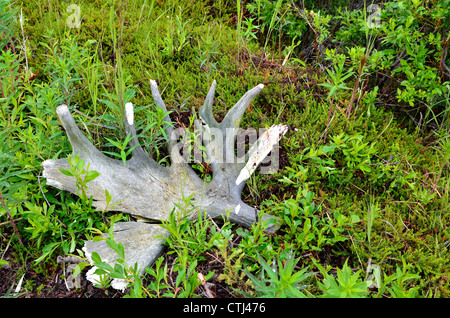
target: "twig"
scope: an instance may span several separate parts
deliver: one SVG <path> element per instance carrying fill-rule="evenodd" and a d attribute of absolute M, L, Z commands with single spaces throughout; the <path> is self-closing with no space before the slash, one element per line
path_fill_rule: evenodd
<path fill-rule="evenodd" d="M 319 52 L 317 39 L 318 33 L 314 27 L 313 27 L 309 21 L 309 20 L 304 11 L 298 8 L 296 4 L 292 0 L 292 6 L 296 9 L 299 14 L 307 23 L 311 29 L 314 33 L 314 48 L 319 59 L 319 65 L 320 63 L 320 52 Z"/>
<path fill-rule="evenodd" d="M 386 130 L 390 125 L 394 117 L 394 116 L 393 114 L 389 122 L 385 128 L 383 130 L 374 140 L 374 141 L 378 139 Z"/>
<path fill-rule="evenodd" d="M 207 282 L 203 287 L 204 287 L 206 295 L 209 298 L 215 298 L 215 296 L 214 292 L 211 291 L 210 287 L 216 286 L 214 284 L 210 283 Z"/>
<path fill-rule="evenodd" d="M 333 120 L 335 115 L 333 111 L 333 102 L 334 98 L 333 98 L 329 107 L 329 112 L 328 116 L 327 125 L 325 129 L 323 140 L 325 141 L 327 137 L 329 126 L 330 128 L 331 123 Z M 333 114 L 333 117 L 330 116 Z"/>
<path fill-rule="evenodd" d="M 443 45 L 443 48 L 441 56 L 440 67 L 441 72 L 445 75 L 450 78 L 450 68 L 446 65 L 445 61 L 447 56 L 448 44 L 448 43 L 450 40 L 450 34 L 445 41 Z"/>
<path fill-rule="evenodd" d="M 10 213 L 8 208 L 5 203 L 4 198 L 3 198 L 1 190 L 0 191 L 0 196 L 2 203 L 3 206 L 6 212 L 16 234 L 21 245 L 24 246 L 24 245 L 21 239 L 15 224 Z"/>
<path fill-rule="evenodd" d="M 38 176 L 38 184 L 41 192 L 49 208 L 50 206 L 50 204 L 47 199 L 43 191 L 41 184 L 40 179 L 42 176 Z"/>
<path fill-rule="evenodd" d="M 213 224 L 214 224 L 216 228 L 219 232 L 219 233 L 223 235 L 222 231 L 221 230 L 218 226 L 214 221 L 210 215 L 208 215 L 208 217 Z"/>
<path fill-rule="evenodd" d="M 10 244 L 12 240 L 12 237 L 11 237 L 8 242 L 6 247 L 3 252 L 0 258 L 0 259 L 4 259 L 4 255 L 5 256 L 7 251 L 8 251 Z"/>
<path fill-rule="evenodd" d="M 76 264 L 80 263 L 87 262 L 86 260 L 73 256 L 61 257 L 63 256 L 58 256 L 57 258 L 57 262 L 58 264 L 63 263 L 72 263 Z"/>
<path fill-rule="evenodd" d="M 173 288 L 175 287 L 173 287 L 174 285 L 174 284 L 172 276 L 174 265 L 177 259 L 177 256 L 174 261 L 173 260 L 172 264 L 168 277 L 170 279 L 171 283 L 171 287 Z"/>
<path fill-rule="evenodd" d="M 11 221 L 7 221 L 0 223 L 0 227 L 7 225 L 11 223 Z M 23 219 L 22 217 L 20 218 L 13 220 L 15 221 L 19 221 Z"/>
<path fill-rule="evenodd" d="M 25 66 L 26 74 L 26 78 L 28 78 L 29 72 L 28 62 L 27 55 L 26 41 L 25 38 L 23 26 L 23 19 L 22 8 L 20 14 L 19 18 L 22 32 L 23 43 L 23 47 L 25 59 L 26 64 Z"/>

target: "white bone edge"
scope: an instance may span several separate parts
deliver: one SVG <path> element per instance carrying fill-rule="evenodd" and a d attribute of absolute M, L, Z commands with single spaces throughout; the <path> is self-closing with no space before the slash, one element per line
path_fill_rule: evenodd
<path fill-rule="evenodd" d="M 134 115 L 133 104 L 130 102 L 125 104 L 125 110 L 127 121 L 129 125 L 133 125 L 134 123 Z"/>
<path fill-rule="evenodd" d="M 251 154 L 251 155 L 243 169 L 241 170 L 237 179 L 236 180 L 236 185 L 238 185 L 242 182 L 248 180 L 253 173 L 266 156 L 270 153 L 273 148 L 278 142 L 282 136 L 286 133 L 288 127 L 285 125 L 274 125 L 267 130 L 257 141 L 257 150 Z"/>
<path fill-rule="evenodd" d="M 58 115 L 59 116 L 63 115 L 69 112 L 68 107 L 67 105 L 61 105 L 57 107 L 56 111 Z"/>

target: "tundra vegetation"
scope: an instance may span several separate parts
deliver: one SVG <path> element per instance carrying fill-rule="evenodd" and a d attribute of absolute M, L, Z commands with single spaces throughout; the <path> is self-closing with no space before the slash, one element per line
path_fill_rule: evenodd
<path fill-rule="evenodd" d="M 0 1 L 0 291 L 1 297 L 358 297 L 450 297 L 450 207 L 450 54 L 450 0 L 348 1 L 239 0 L 235 1 L 110 0 L 24 1 Z M 121 212 L 111 193 L 106 190 L 103 208 L 97 212 L 89 188 L 101 173 L 84 165 L 83 159 L 74 155 L 57 110 L 66 104 L 82 133 L 103 154 L 126 164 L 137 147 L 127 133 L 127 104 L 134 104 L 134 126 L 143 152 L 162 166 L 171 165 L 166 143 L 168 118 L 173 128 L 185 128 L 193 145 L 197 138 L 195 122 L 212 83 L 217 83 L 212 109 L 218 123 L 247 91 L 262 83 L 265 87 L 246 109 L 239 127 L 265 130 L 275 125 L 289 126 L 278 147 L 278 169 L 270 174 L 255 170 L 242 190 L 242 202 L 260 212 L 252 226 L 231 222 L 231 217 L 212 218 L 193 204 L 194 198 L 187 193 L 174 205 L 160 225 L 169 235 L 162 237 L 166 249 L 142 275 L 134 264 L 127 262 L 123 246 L 113 238 L 113 224 L 140 221 L 139 217 Z M 43 176 L 44 160 L 69 158 L 62 173 L 76 181 L 75 194 L 52 187 Z M 91 264 L 82 249 L 86 241 L 103 241 L 116 253 L 117 265 L 111 266 L 95 253 L 91 257 L 100 279 L 94 284 L 85 279 Z M 190 163 L 191 170 L 207 183 L 214 179 L 212 164 L 206 157 Z M 153 98 L 151 80 L 156 80 L 167 110 L 158 108 Z M 278 228 L 277 232 L 266 231 L 271 224 L 263 215 L 275 216 Z M 120 291 L 111 286 L 112 279 L 123 279 L 126 287 Z"/>

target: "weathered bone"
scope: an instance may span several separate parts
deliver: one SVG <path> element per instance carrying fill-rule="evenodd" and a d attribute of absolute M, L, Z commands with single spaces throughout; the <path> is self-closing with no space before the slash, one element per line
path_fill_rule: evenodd
<path fill-rule="evenodd" d="M 212 180 L 208 183 L 201 179 L 183 158 L 178 147 L 176 138 L 169 138 L 168 142 L 171 167 L 162 166 L 145 154 L 138 141 L 134 125 L 134 116 L 132 103 L 128 103 L 125 108 L 125 131 L 132 137 L 131 146 L 135 146 L 132 152 L 132 158 L 125 163 L 105 156 L 85 137 L 77 126 L 66 105 L 57 107 L 57 113 L 66 132 L 73 150 L 86 164 L 90 164 L 89 169 L 100 172 L 100 176 L 89 182 L 86 194 L 93 197 L 93 204 L 99 211 L 107 210 L 105 194 L 105 188 L 112 195 L 113 210 L 127 213 L 149 222 L 167 220 L 171 212 L 183 198 L 192 195 L 191 203 L 201 211 L 214 218 L 222 217 L 228 215 L 230 221 L 249 227 L 257 220 L 257 210 L 241 201 L 241 193 L 247 180 L 288 129 L 286 125 L 275 125 L 263 134 L 244 156 L 239 158 L 234 154 L 234 145 L 241 117 L 250 103 L 265 85 L 260 84 L 246 93 L 227 114 L 220 124 L 215 120 L 212 113 L 212 107 L 216 83 L 214 81 L 199 112 L 202 124 L 197 123 L 195 128 L 207 137 L 202 140 L 213 172 Z M 154 237 L 155 233 L 165 238 L 169 233 L 157 224 L 136 222 L 116 225 L 113 238 L 124 244 L 126 260 L 129 265 L 133 265 L 137 262 L 141 272 L 155 260 L 162 250 L 162 240 Z M 43 175 L 47 180 L 48 185 L 77 194 L 75 179 L 61 173 L 60 169 L 69 169 L 67 158 L 43 161 Z M 112 251 L 102 242 L 87 241 L 84 248 L 88 258 L 94 251 L 109 262 L 114 263 Z M 166 112 L 166 108 L 159 92 L 155 81 L 151 81 L 151 91 L 157 107 Z M 165 128 L 166 135 L 170 137 L 174 135 L 174 128 L 167 124 Z M 276 225 L 270 225 L 267 231 L 272 232 L 276 229 Z M 263 219 L 273 218 L 269 215 L 263 215 Z M 170 123 L 170 117 L 166 116 L 165 121 Z"/>

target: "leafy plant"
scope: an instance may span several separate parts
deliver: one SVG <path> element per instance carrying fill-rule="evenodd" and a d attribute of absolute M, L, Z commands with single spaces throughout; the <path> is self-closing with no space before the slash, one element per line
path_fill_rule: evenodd
<path fill-rule="evenodd" d="M 96 171 L 90 171 L 89 168 L 90 164 L 88 163 L 87 167 L 85 167 L 84 159 L 80 159 L 78 154 L 74 156 L 69 155 L 67 159 L 68 163 L 70 167 L 69 169 L 60 169 L 61 173 L 70 177 L 74 177 L 76 181 L 77 193 L 82 199 L 82 201 L 90 204 L 92 199 L 88 197 L 86 191 L 88 187 L 87 183 L 93 180 L 98 177 L 100 173 Z"/>
<path fill-rule="evenodd" d="M 157 298 L 174 296 L 169 292 L 171 287 L 168 281 L 168 271 L 167 262 L 162 269 L 161 267 L 162 263 L 165 260 L 162 256 L 155 261 L 154 267 L 146 267 L 145 270 L 150 276 L 154 278 L 148 285 L 148 289 L 156 293 Z"/>
<path fill-rule="evenodd" d="M 108 138 L 106 138 L 110 143 L 120 150 L 120 154 L 119 154 L 115 152 L 103 152 L 109 154 L 118 158 L 122 160 L 123 164 L 126 165 L 126 162 L 127 158 L 131 153 L 137 146 L 137 145 L 127 148 L 128 143 L 132 140 L 132 138 L 129 134 L 122 143 L 118 140 L 114 141 Z"/>
<path fill-rule="evenodd" d="M 90 95 L 90 101 L 92 102 L 93 114 L 96 115 L 97 113 L 97 105 L 99 101 L 99 97 L 101 81 L 103 77 L 100 71 L 103 65 L 100 60 L 99 53 L 99 43 L 95 47 L 95 52 L 91 55 L 85 56 L 81 63 L 79 65 L 80 70 L 80 74 L 86 83 L 87 89 Z M 93 46 L 93 41 L 87 43 L 87 46 Z"/>
<path fill-rule="evenodd" d="M 0 51 L 3 51 L 3 48 L 10 42 L 15 30 L 13 26 L 14 20 L 16 16 L 17 9 L 13 6 L 14 2 L 11 0 L 5 0 L 0 3 L 0 20 L 2 23 L 0 26 L 0 35 L 1 33 L 0 42 Z"/>
<path fill-rule="evenodd" d="M 18 156 L 17 156 L 20 151 L 21 147 L 20 143 L 15 143 L 12 137 L 15 133 L 14 129 L 5 127 L 0 133 L 0 197 L 1 201 L 0 210 L 0 217 L 6 214 L 14 227 L 15 225 L 11 219 L 23 213 L 22 204 L 26 198 L 24 182 L 18 182 L 27 178 L 31 170 L 29 166 L 27 167 L 20 164 Z"/>
<path fill-rule="evenodd" d="M 127 89 L 124 88 L 124 92 L 120 92 L 118 87 L 116 93 L 111 93 L 105 90 L 105 93 L 102 95 L 106 98 L 100 98 L 99 101 L 106 105 L 110 113 L 104 114 L 101 118 L 112 123 L 111 128 L 115 128 L 120 127 L 123 125 L 125 105 L 130 102 L 136 93 L 134 89 L 127 86 Z M 118 82 L 123 83 L 119 86 L 126 86 L 129 78 L 124 79 L 121 77 L 114 79 Z"/>
<path fill-rule="evenodd" d="M 375 286 L 377 290 L 375 297 L 381 297 L 388 292 L 391 298 L 414 298 L 418 296 L 418 286 L 410 287 L 409 283 L 411 283 L 416 279 L 420 279 L 420 275 L 408 273 L 410 266 L 408 266 L 402 257 L 402 266 L 397 266 L 394 274 L 389 275 L 385 273 L 382 274 L 380 269 L 374 270 Z"/>
<path fill-rule="evenodd" d="M 241 289 L 245 289 L 246 285 L 243 281 L 244 273 L 239 273 L 239 269 L 241 268 L 245 254 L 238 248 L 230 251 L 229 241 L 230 243 L 233 239 L 234 235 L 232 233 L 231 229 L 224 226 L 220 229 L 220 233 L 214 241 L 214 245 L 218 248 L 218 255 L 220 255 L 223 261 L 223 267 L 224 265 L 223 273 L 219 275 L 219 279 L 224 281 L 230 286 L 237 286 Z"/>
<path fill-rule="evenodd" d="M 432 28 L 443 28 L 445 24 L 448 28 L 448 21 L 442 25 L 443 18 L 449 16 L 448 1 L 440 1 L 436 7 L 429 11 L 418 1 L 402 1 L 398 3 L 393 2 L 386 4 L 382 13 L 388 23 L 384 24 L 380 30 L 384 36 L 383 43 L 389 45 L 391 48 L 384 51 L 387 59 L 394 54 L 404 52 L 404 58 L 400 59 L 399 64 L 393 71 L 393 76 L 402 75 L 401 85 L 397 90 L 397 96 L 400 101 L 404 101 L 408 103 L 412 106 L 418 101 L 422 100 L 430 103 L 436 95 L 442 95 L 443 91 L 441 81 L 437 78 L 436 69 L 431 65 L 427 63 L 427 59 L 437 60 L 441 57 L 440 54 L 435 54 L 435 50 L 441 52 L 440 47 L 444 33 L 419 28 L 420 21 L 426 17 L 432 18 L 428 22 Z M 394 15 L 402 17 L 399 19 L 394 19 L 390 18 Z M 426 83 L 426 88 L 422 85 Z M 390 51 L 394 48 L 394 52 Z"/>
<path fill-rule="evenodd" d="M 193 261 L 189 263 L 181 261 L 180 263 L 176 264 L 174 269 L 177 275 L 174 286 L 171 287 L 172 293 L 166 294 L 169 296 L 183 298 L 189 298 L 197 296 L 195 293 L 197 289 L 202 283 L 196 270 L 197 264 L 197 260 L 193 260 Z M 213 275 L 215 271 L 210 271 L 204 278 L 205 281 L 210 279 Z M 188 253 L 188 250 L 184 250 L 184 253 Z"/>
<path fill-rule="evenodd" d="M 59 234 L 62 226 L 54 216 L 55 205 L 48 207 L 44 202 L 42 207 L 34 205 L 29 202 L 24 202 L 28 210 L 25 214 L 31 226 L 25 229 L 30 231 L 32 235 L 32 239 L 38 238 L 37 243 L 38 247 L 40 246 L 45 234 L 49 233 L 52 236 Z M 57 243 L 50 246 L 56 247 Z"/>
<path fill-rule="evenodd" d="M 166 37 L 163 38 L 163 54 L 169 57 L 177 57 L 181 54 L 183 49 L 189 44 L 189 31 L 187 27 L 189 20 L 185 21 L 182 20 L 181 12 L 175 16 L 175 23 L 169 17 L 169 27 L 167 30 Z"/>
<path fill-rule="evenodd" d="M 288 42 L 297 37 L 301 37 L 306 30 L 307 22 L 294 11 L 293 6 L 290 1 L 280 0 L 275 1 L 263 0 L 257 0 L 246 3 L 246 8 L 253 18 L 247 18 L 245 22 L 246 26 L 246 30 L 244 34 L 244 38 L 252 37 L 252 30 L 258 30 L 258 35 L 261 34 L 263 36 L 258 36 L 262 45 L 264 46 L 264 50 L 267 50 L 269 43 L 277 43 L 277 39 L 280 47 L 284 39 Z"/>
<path fill-rule="evenodd" d="M 243 267 L 250 271 L 255 271 L 260 264 L 256 263 L 258 255 L 265 258 L 269 258 L 275 255 L 277 252 L 274 247 L 270 236 L 266 235 L 266 229 L 269 224 L 267 221 L 263 221 L 261 216 L 259 220 L 260 221 L 255 224 L 249 229 L 238 228 L 236 232 L 240 237 L 241 239 L 239 243 L 239 249 L 245 257 L 242 263 Z"/>
<path fill-rule="evenodd" d="M 145 144 L 145 149 L 150 156 L 154 158 L 160 163 L 166 162 L 168 164 L 166 156 L 167 156 L 166 150 L 164 149 L 165 141 L 169 140 L 169 135 L 168 137 L 164 127 L 173 126 L 173 123 L 166 120 L 166 117 L 170 115 L 173 112 L 171 111 L 164 112 L 162 109 L 158 108 L 154 111 L 150 110 L 148 106 L 146 110 L 146 116 L 144 120 L 137 121 L 135 127 L 144 126 L 141 132 L 138 136 L 139 140 L 142 140 L 143 144 Z"/>
<path fill-rule="evenodd" d="M 322 146 L 317 147 L 313 144 L 311 147 L 307 147 L 303 150 L 303 154 L 299 157 L 299 161 L 307 160 L 309 165 L 319 171 L 322 177 L 326 176 L 330 176 L 336 174 L 337 170 L 335 161 L 332 157 L 337 146 L 338 145 L 333 144 Z M 302 172 L 306 169 L 302 166 L 298 167 L 299 172 Z"/>
<path fill-rule="evenodd" d="M 242 35 L 244 42 L 247 42 L 251 40 L 258 40 L 258 38 L 256 34 L 260 27 L 260 26 L 254 24 L 254 22 L 256 18 L 245 18 L 244 22 L 245 26 L 245 30 Z"/>
<path fill-rule="evenodd" d="M 19 89 L 20 85 L 19 76 L 20 75 L 19 68 L 19 64 L 20 62 L 17 55 L 12 52 L 12 50 L 3 50 L 0 55 L 0 72 L 1 96 L 4 101 L 1 107 L 2 111 L 2 117 L 7 119 L 7 110 L 10 106 L 15 104 L 21 93 Z"/>
<path fill-rule="evenodd" d="M 50 86 L 58 89 L 66 105 L 71 105 L 72 99 L 77 92 L 76 82 L 80 82 L 81 78 L 79 71 L 78 66 L 87 54 L 85 50 L 77 44 L 76 37 L 72 37 L 68 34 L 64 41 L 59 45 L 57 40 L 53 39 L 54 42 L 50 45 L 42 41 L 41 44 L 49 52 L 46 55 L 47 61 L 45 73 L 51 78 L 51 82 Z M 57 109 L 53 109 L 54 113 Z"/>
<path fill-rule="evenodd" d="M 353 75 L 353 69 L 351 68 L 345 71 L 344 72 L 344 67 L 346 59 L 345 55 L 341 54 L 337 54 L 335 50 L 328 50 L 327 48 L 326 53 L 327 58 L 333 62 L 333 69 L 331 70 L 327 68 L 326 69 L 330 79 L 330 83 L 322 83 L 318 85 L 323 86 L 329 90 L 328 97 L 331 101 L 329 109 L 329 112 L 327 126 L 328 128 L 331 123 L 331 117 L 334 105 L 335 100 L 338 99 L 344 90 L 350 90 L 350 88 L 346 85 L 345 80 Z"/>
<path fill-rule="evenodd" d="M 389 275 L 382 272 L 380 266 L 373 266 L 370 276 L 363 277 L 363 272 L 361 269 L 354 271 L 348 264 L 348 258 L 345 262 L 342 268 L 336 268 L 336 274 L 330 274 L 330 267 L 324 268 L 317 261 L 312 261 L 318 268 L 323 278 L 318 282 L 318 286 L 322 293 L 321 297 L 336 298 L 352 298 L 383 297 L 389 296 L 393 298 L 412 298 L 417 297 L 418 286 L 410 287 L 407 282 L 420 278 L 420 275 L 407 273 L 409 268 L 402 257 L 402 267 L 397 266 L 394 274 Z"/>
<path fill-rule="evenodd" d="M 345 216 L 338 211 L 334 211 L 332 215 L 327 214 L 326 216 L 320 215 L 321 210 L 321 206 L 316 204 L 313 200 L 314 194 L 306 189 L 298 189 L 298 191 L 296 199 L 288 199 L 284 201 L 279 205 L 275 205 L 273 210 L 282 212 L 282 219 L 283 223 L 286 227 L 281 229 L 284 233 L 284 239 L 287 243 L 303 250 L 315 250 L 320 251 L 325 246 L 331 246 L 339 242 L 348 240 L 343 234 L 345 228 L 350 226 L 355 223 L 359 222 L 359 217 L 353 214 L 349 217 Z"/>
<path fill-rule="evenodd" d="M 265 298 L 263 297 L 297 298 L 304 298 L 308 295 L 301 291 L 308 287 L 304 282 L 313 273 L 307 273 L 307 267 L 295 272 L 294 270 L 299 261 L 299 258 L 294 260 L 293 253 L 288 253 L 288 256 L 286 260 L 282 260 L 281 257 L 277 257 L 276 265 L 271 266 L 271 265 L 258 254 L 258 259 L 261 266 L 261 271 L 258 277 L 243 268 L 243 272 L 249 277 L 252 282 L 258 297 Z"/>
<path fill-rule="evenodd" d="M 192 207 L 191 202 L 193 195 L 188 197 L 184 197 L 180 203 L 177 203 L 176 207 L 170 214 L 168 219 L 162 222 L 161 226 L 170 232 L 170 236 L 166 239 L 166 243 L 173 249 L 170 253 L 178 253 L 182 257 L 186 257 L 183 253 L 184 250 L 189 250 L 191 255 L 197 257 L 201 258 L 203 253 L 212 247 L 216 238 L 219 234 L 214 232 L 210 235 L 208 235 L 210 224 L 209 220 L 204 213 L 200 213 L 191 221 L 191 217 L 196 215 L 199 211 L 195 208 Z"/>
<path fill-rule="evenodd" d="M 367 173 L 371 171 L 371 157 L 376 153 L 375 142 L 370 143 L 363 143 L 363 135 L 344 136 L 344 134 L 339 134 L 332 138 L 333 141 L 343 153 L 346 165 L 351 171 L 360 170 Z"/>
<path fill-rule="evenodd" d="M 209 86 L 209 79 L 213 71 L 217 71 L 216 61 L 214 62 L 215 58 L 213 58 L 219 54 L 218 48 L 219 44 L 218 40 L 214 40 L 214 32 L 211 31 L 211 25 L 209 25 L 207 34 L 204 36 L 200 36 L 198 41 L 199 45 L 199 50 L 200 56 L 196 56 L 200 63 L 200 68 L 204 69 L 207 74 L 207 81 Z"/>
<path fill-rule="evenodd" d="M 349 267 L 346 261 L 341 269 L 337 269 L 336 277 L 333 275 L 326 272 L 320 265 L 316 264 L 319 268 L 324 277 L 322 281 L 317 283 L 323 293 L 322 297 L 339 298 L 359 298 L 367 296 L 369 292 L 368 288 L 369 282 L 363 280 L 362 275 L 363 271 L 359 270 L 355 272 Z"/>

